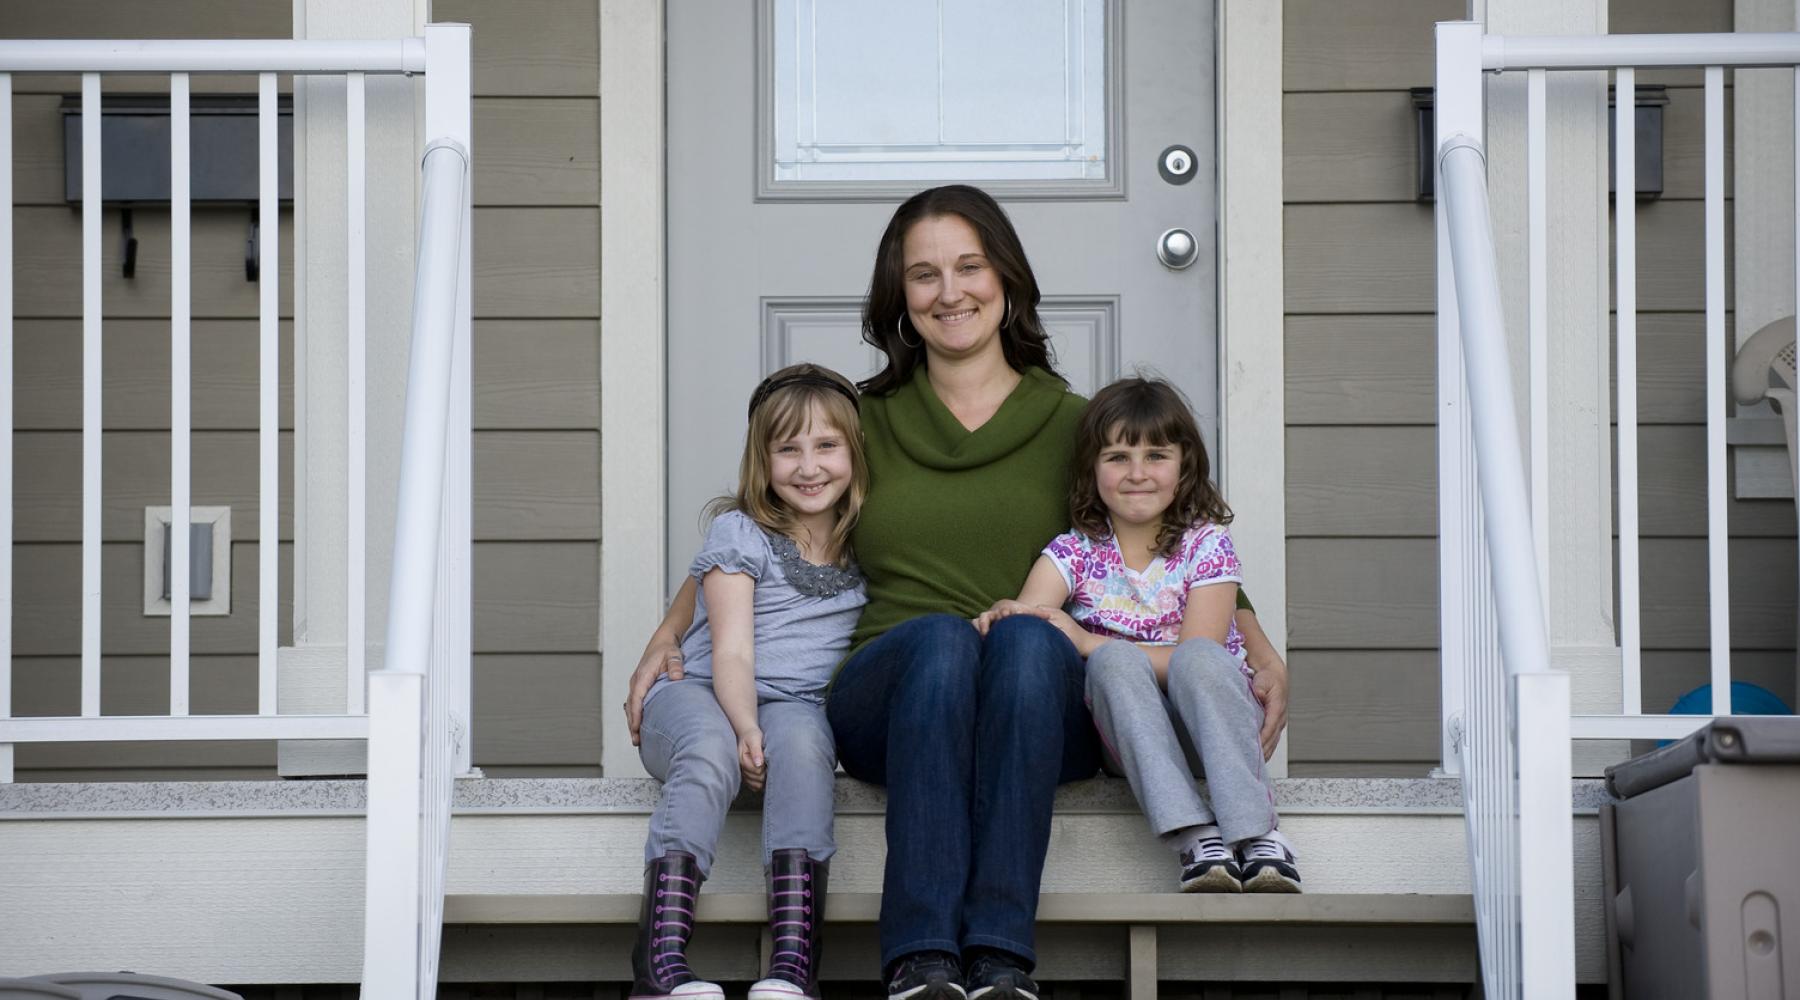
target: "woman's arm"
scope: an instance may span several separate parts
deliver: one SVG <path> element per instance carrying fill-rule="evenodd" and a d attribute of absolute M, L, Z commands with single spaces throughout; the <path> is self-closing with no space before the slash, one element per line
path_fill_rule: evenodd
<path fill-rule="evenodd" d="M 762 788 L 764 772 L 763 740 L 758 718 L 754 669 L 754 597 L 755 579 L 746 574 L 714 569 L 707 573 L 702 583 L 707 600 L 712 641 L 712 671 L 715 696 L 738 737 L 738 760 L 747 786 L 754 790 Z"/>
<path fill-rule="evenodd" d="M 691 626 L 695 615 L 697 586 L 692 576 L 686 578 L 671 603 L 663 620 L 653 632 L 630 681 L 627 700 L 624 706 L 632 745 L 639 745 L 643 699 L 659 677 L 666 672 L 674 680 L 682 680 L 683 674 L 680 647 L 681 638 Z"/>
<path fill-rule="evenodd" d="M 1260 625 L 1254 611 L 1239 609 L 1236 613 L 1238 628 L 1244 639 L 1247 664 L 1255 671 L 1252 683 L 1253 691 L 1264 705 L 1265 718 L 1260 737 L 1265 759 L 1272 757 L 1286 724 L 1289 679 L 1287 666 Z"/>

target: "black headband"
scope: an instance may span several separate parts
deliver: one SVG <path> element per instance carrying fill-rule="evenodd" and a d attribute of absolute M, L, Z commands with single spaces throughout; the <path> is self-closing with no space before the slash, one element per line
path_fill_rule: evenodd
<path fill-rule="evenodd" d="M 823 375 L 810 372 L 798 372 L 786 375 L 772 376 L 763 380 L 752 394 L 748 408 L 748 415 L 753 416 L 758 407 L 777 390 L 793 386 L 807 386 L 831 389 L 843 395 L 856 407 L 860 401 L 854 391 L 841 382 Z"/>

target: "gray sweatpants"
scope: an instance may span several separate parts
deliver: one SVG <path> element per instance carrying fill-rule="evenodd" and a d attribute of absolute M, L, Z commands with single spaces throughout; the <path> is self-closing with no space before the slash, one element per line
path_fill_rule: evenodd
<path fill-rule="evenodd" d="M 667 685 L 645 706 L 641 727 L 640 756 L 648 772 L 664 783 L 663 794 L 652 815 L 645 850 L 647 863 L 674 849 L 694 854 L 703 877 L 709 874 L 725 816 L 741 785 L 736 733 L 718 703 L 710 681 L 690 678 Z M 816 861 L 828 860 L 835 852 L 833 829 L 835 743 L 823 707 L 802 701 L 762 700 L 758 709 L 767 769 L 763 813 L 763 861 L 767 866 L 772 850 L 802 848 Z"/>
<path fill-rule="evenodd" d="M 1226 844 L 1267 833 L 1278 825 L 1272 785 L 1267 775 L 1259 739 L 1264 712 L 1238 659 L 1210 639 L 1193 639 L 1176 646 L 1171 656 L 1165 695 L 1144 650 L 1126 641 L 1105 642 L 1087 661 L 1086 695 L 1106 750 L 1108 770 L 1125 775 L 1154 832 L 1160 836 L 1187 827 L 1216 823 Z M 1204 771 L 1212 804 L 1210 810 L 1194 783 L 1195 765 Z"/>

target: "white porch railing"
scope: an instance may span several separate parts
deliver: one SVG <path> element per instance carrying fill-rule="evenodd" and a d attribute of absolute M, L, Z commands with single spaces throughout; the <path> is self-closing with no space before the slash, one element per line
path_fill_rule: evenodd
<path fill-rule="evenodd" d="M 12 75 L 36 72 L 81 73 L 83 285 L 83 492 L 80 715 L 67 717 L 12 717 L 12 568 L 13 214 L 0 211 L 0 781 L 12 781 L 15 743 L 145 740 L 369 739 L 369 797 L 365 996 L 387 998 L 435 995 L 452 778 L 468 764 L 471 494 L 470 487 L 470 45 L 467 25 L 432 25 L 423 37 L 380 41 L 0 41 L 0 205 L 12 204 Z M 260 293 L 258 712 L 252 715 L 195 715 L 190 712 L 188 534 L 191 482 L 189 77 L 194 73 L 256 74 L 259 79 L 259 209 L 262 220 L 279 219 L 276 74 L 341 75 L 346 81 L 348 427 L 350 641 L 344 671 L 345 713 L 283 716 L 277 706 L 279 283 L 279 239 L 263 240 Z M 166 716 L 107 717 L 101 713 L 101 579 L 102 79 L 112 73 L 167 74 L 171 97 L 171 508 L 170 710 Z M 362 464 L 366 303 L 364 78 L 368 74 L 424 74 L 426 80 L 424 190 L 385 668 L 367 673 L 363 652 L 366 494 Z"/>
<path fill-rule="evenodd" d="M 1492 996 L 1572 996 L 1572 903 L 1570 889 L 1569 739 L 1673 739 L 1704 725 L 1710 717 L 1646 715 L 1642 713 L 1637 377 L 1636 208 L 1634 94 L 1636 67 L 1702 67 L 1705 87 L 1705 265 L 1708 584 L 1713 712 L 1731 713 L 1727 503 L 1723 88 L 1725 67 L 1793 67 L 1800 63 L 1800 34 L 1511 37 L 1484 35 L 1480 24 L 1459 22 L 1438 25 L 1435 114 L 1438 158 L 1438 278 L 1440 569 L 1446 771 L 1463 775 L 1484 972 Z M 1618 713 L 1570 716 L 1567 675 L 1550 668 L 1539 595 L 1547 550 L 1548 504 L 1547 267 L 1546 74 L 1566 69 L 1616 72 L 1614 255 L 1616 259 L 1619 633 L 1622 697 Z M 1531 468 L 1529 494 L 1518 437 L 1488 210 L 1484 155 L 1484 72 L 1526 72 L 1526 209 Z"/>

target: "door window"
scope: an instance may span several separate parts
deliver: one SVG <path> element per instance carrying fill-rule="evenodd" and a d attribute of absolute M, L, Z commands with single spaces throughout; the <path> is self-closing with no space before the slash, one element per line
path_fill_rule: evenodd
<path fill-rule="evenodd" d="M 1104 0 L 764 0 L 759 88 L 759 194 L 765 198 L 887 197 L 935 182 L 975 182 L 996 193 L 1095 196 L 1118 192 L 1117 104 L 1115 3 Z"/>

